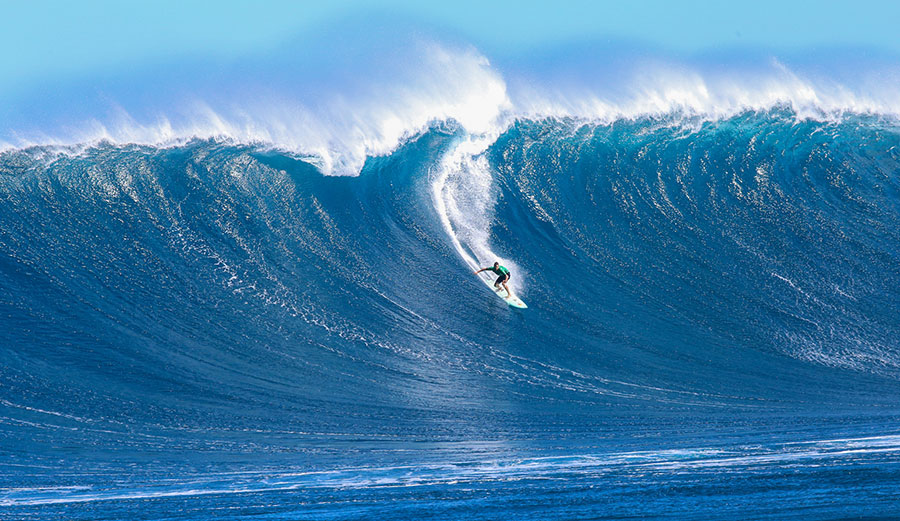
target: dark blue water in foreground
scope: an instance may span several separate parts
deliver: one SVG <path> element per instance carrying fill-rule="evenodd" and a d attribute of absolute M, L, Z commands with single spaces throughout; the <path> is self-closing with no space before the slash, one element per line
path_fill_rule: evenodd
<path fill-rule="evenodd" d="M 258 148 L 203 140 L 172 148 L 100 145 L 75 153 L 37 147 L 0 154 L 0 519 L 833 519 L 895 516 L 900 504 L 900 128 L 872 117 L 847 116 L 839 123 L 802 121 L 775 111 L 688 126 L 649 120 L 589 126 L 566 121 L 521 122 L 510 128 L 483 154 L 491 174 L 490 248 L 517 265 L 513 275 L 529 310 L 509 309 L 470 274 L 440 220 L 432 188 L 442 158 L 463 139 L 459 131 L 438 126 L 386 157 L 370 158 L 360 177 L 327 177 L 299 158 Z"/>

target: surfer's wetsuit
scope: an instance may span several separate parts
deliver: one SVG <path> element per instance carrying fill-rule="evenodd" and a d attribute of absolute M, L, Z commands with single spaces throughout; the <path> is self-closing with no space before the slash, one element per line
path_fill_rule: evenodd
<path fill-rule="evenodd" d="M 496 268 L 492 267 L 488 268 L 494 273 L 499 275 L 495 282 L 495 285 L 502 283 L 510 278 L 510 271 L 503 266 L 499 266 Z"/>
<path fill-rule="evenodd" d="M 498 277 L 493 285 L 499 290 L 500 285 L 502 284 L 507 293 L 507 298 L 512 297 L 512 293 L 509 289 L 506 284 L 510 277 L 510 271 L 503 266 L 499 265 L 499 262 L 495 262 L 493 266 L 482 268 L 473 273 L 477 274 L 484 271 L 491 271 L 498 275 Z"/>

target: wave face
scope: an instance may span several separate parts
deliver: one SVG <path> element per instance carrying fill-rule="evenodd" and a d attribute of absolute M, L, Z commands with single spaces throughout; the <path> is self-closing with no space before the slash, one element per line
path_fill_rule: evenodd
<path fill-rule="evenodd" d="M 138 510 L 151 517 L 236 518 L 262 516 L 419 518 L 424 515 L 488 518 L 611 515 L 768 518 L 878 515 L 892 511 L 885 486 L 898 478 L 896 431 L 900 369 L 900 128 L 875 116 L 849 115 L 831 122 L 797 119 L 791 111 L 774 109 L 703 121 L 645 118 L 590 123 L 573 119 L 519 119 L 498 135 L 473 136 L 454 123 L 435 124 L 387 155 L 369 158 L 358 177 L 325 177 L 304 157 L 229 141 L 197 140 L 170 147 L 101 143 L 75 151 L 43 146 L 11 150 L 0 155 L 0 438 L 4 449 L 0 516 L 127 517 Z M 512 269 L 512 283 L 530 309 L 514 311 L 484 289 L 468 269 L 498 259 Z M 785 484 L 814 483 L 823 493 L 810 495 Z"/>

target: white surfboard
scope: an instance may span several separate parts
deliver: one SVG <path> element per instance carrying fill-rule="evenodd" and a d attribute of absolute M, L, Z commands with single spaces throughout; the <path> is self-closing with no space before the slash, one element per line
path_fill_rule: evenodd
<path fill-rule="evenodd" d="M 495 278 L 491 278 L 489 274 L 487 277 L 482 273 L 478 274 L 478 278 L 484 282 L 489 288 L 509 305 L 517 308 L 524 309 L 528 307 L 522 300 L 513 293 L 507 296 L 507 292 L 501 284 L 500 289 L 494 287 L 494 282 Z"/>

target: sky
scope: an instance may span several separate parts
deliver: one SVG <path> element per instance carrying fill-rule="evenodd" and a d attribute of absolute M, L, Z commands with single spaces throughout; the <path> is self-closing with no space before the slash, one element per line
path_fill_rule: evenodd
<path fill-rule="evenodd" d="M 739 48 L 760 48 L 787 51 L 813 51 L 835 47 L 862 47 L 900 54 L 900 38 L 896 24 L 900 17 L 900 2 L 806 0 L 754 1 L 739 2 L 686 0 L 682 1 L 484 1 L 424 2 L 417 0 L 386 0 L 379 2 L 351 0 L 321 2 L 278 0 L 255 2 L 228 0 L 133 1 L 101 0 L 74 2 L 67 0 L 1 1 L 0 29 L 0 93 L 48 79 L 83 76 L 180 59 L 210 57 L 217 59 L 250 55 L 270 49 L 346 17 L 376 13 L 396 16 L 446 31 L 472 43 L 488 56 L 523 52 L 544 47 L 583 42 L 630 41 L 683 53 Z"/>

